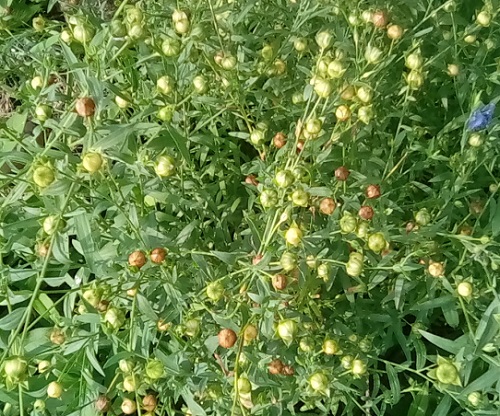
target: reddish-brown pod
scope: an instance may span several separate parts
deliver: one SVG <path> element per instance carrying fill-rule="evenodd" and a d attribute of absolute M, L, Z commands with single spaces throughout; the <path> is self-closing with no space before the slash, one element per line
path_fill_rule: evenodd
<path fill-rule="evenodd" d="M 84 97 L 77 99 L 77 100 L 75 104 L 75 109 L 78 115 L 82 117 L 90 117 L 94 115 L 96 107 L 95 104 L 94 100 L 90 97 Z"/>
<path fill-rule="evenodd" d="M 285 365 L 282 370 L 282 374 L 286 376 L 293 376 L 295 373 L 295 371 L 293 367 L 289 365 Z"/>
<path fill-rule="evenodd" d="M 165 260 L 167 253 L 165 249 L 161 248 L 156 248 L 154 249 L 153 249 L 150 255 L 150 258 L 152 262 L 156 264 L 160 264 Z"/>
<path fill-rule="evenodd" d="M 272 284 L 275 290 L 283 290 L 286 288 L 287 284 L 287 279 L 286 275 L 282 274 L 277 274 L 272 277 Z"/>
<path fill-rule="evenodd" d="M 264 255 L 259 254 L 255 255 L 252 259 L 252 264 L 255 265 L 256 265 L 262 260 L 263 256 Z"/>
<path fill-rule="evenodd" d="M 384 28 L 388 23 L 388 17 L 386 12 L 382 10 L 376 10 L 372 15 L 372 21 L 374 25 L 378 28 Z"/>
<path fill-rule="evenodd" d="M 302 151 L 304 147 L 305 142 L 302 140 L 298 140 L 297 145 L 297 146 L 296 150 L 297 154 L 301 152 L 302 152 Z"/>
<path fill-rule="evenodd" d="M 371 184 L 373 185 L 369 185 L 366 190 L 366 197 L 370 199 L 375 199 L 379 197 L 380 197 L 381 193 L 380 186 Z"/>
<path fill-rule="evenodd" d="M 128 261 L 130 266 L 139 268 L 143 267 L 146 263 L 146 258 L 145 254 L 141 251 L 140 250 L 136 250 L 129 255 Z"/>
<path fill-rule="evenodd" d="M 348 178 L 350 174 L 350 172 L 345 166 L 341 166 L 335 170 L 335 176 L 337 180 L 342 181 L 346 181 Z"/>
<path fill-rule="evenodd" d="M 236 334 L 233 330 L 229 329 L 223 329 L 219 332 L 218 337 L 219 345 L 224 348 L 231 348 L 236 342 L 237 338 Z"/>
<path fill-rule="evenodd" d="M 370 220 L 372 219 L 374 215 L 374 211 L 372 207 L 368 206 L 362 206 L 359 211 L 358 213 L 361 218 L 365 220 Z"/>
<path fill-rule="evenodd" d="M 320 205 L 320 212 L 325 215 L 332 215 L 336 208 L 336 204 L 334 200 L 331 198 L 325 198 L 321 200 Z"/>
<path fill-rule="evenodd" d="M 268 369 L 269 367 L 269 373 L 273 375 L 277 375 L 282 373 L 284 365 L 283 364 L 281 360 L 277 359 L 274 360 L 270 362 Z"/>
<path fill-rule="evenodd" d="M 273 138 L 273 143 L 276 148 L 280 149 L 285 146 L 286 142 L 286 136 L 284 133 L 280 132 L 277 132 Z"/>
<path fill-rule="evenodd" d="M 247 175 L 245 179 L 245 183 L 249 185 L 257 186 L 259 183 L 255 176 L 251 174 L 249 175 Z"/>

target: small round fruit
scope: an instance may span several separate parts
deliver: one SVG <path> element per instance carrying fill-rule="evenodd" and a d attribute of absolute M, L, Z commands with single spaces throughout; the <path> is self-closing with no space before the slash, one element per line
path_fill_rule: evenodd
<path fill-rule="evenodd" d="M 475 42 L 476 42 L 477 38 L 476 35 L 468 35 L 464 37 L 464 41 L 469 44 L 471 44 Z"/>
<path fill-rule="evenodd" d="M 131 415 L 135 413 L 137 409 L 137 407 L 136 402 L 131 400 L 131 399 L 126 398 L 122 400 L 121 408 L 122 412 L 127 415 Z"/>
<path fill-rule="evenodd" d="M 284 341 L 288 343 L 292 342 L 298 330 L 296 322 L 290 319 L 286 319 L 288 320 L 284 320 L 280 321 L 277 327 L 277 333 L 280 338 Z"/>
<path fill-rule="evenodd" d="M 250 139 L 251 143 L 255 145 L 255 146 L 259 146 L 263 144 L 265 141 L 265 132 L 259 129 L 254 129 L 250 134 Z"/>
<path fill-rule="evenodd" d="M 340 349 L 340 348 L 337 341 L 335 340 L 328 339 L 323 342 L 322 351 L 327 355 L 334 355 L 339 353 Z"/>
<path fill-rule="evenodd" d="M 160 264 L 163 263 L 166 257 L 167 253 L 165 249 L 163 248 L 156 248 L 151 251 L 150 258 L 152 262 L 156 264 Z"/>
<path fill-rule="evenodd" d="M 428 271 L 431 276 L 436 278 L 444 276 L 445 268 L 443 263 L 441 262 L 435 262 L 431 261 L 428 266 Z"/>
<path fill-rule="evenodd" d="M 354 376 L 360 376 L 364 375 L 367 371 L 367 367 L 365 362 L 359 359 L 354 359 L 352 362 L 351 371 Z"/>
<path fill-rule="evenodd" d="M 281 257 L 280 260 L 280 264 L 283 269 L 288 272 L 294 270 L 297 266 L 297 258 L 295 254 L 288 252 L 284 252 Z"/>
<path fill-rule="evenodd" d="M 307 353 L 312 353 L 314 349 L 314 347 L 313 342 L 308 338 L 302 338 L 299 343 L 299 347 L 301 351 Z"/>
<path fill-rule="evenodd" d="M 142 268 L 146 263 L 146 257 L 143 251 L 137 250 L 136 250 L 129 255 L 128 260 L 129 265 L 132 267 Z"/>
<path fill-rule="evenodd" d="M 33 405 L 33 410 L 34 408 L 35 412 L 39 412 L 43 414 L 44 410 L 45 412 L 46 406 L 45 401 L 44 401 L 41 399 L 36 399 Z"/>
<path fill-rule="evenodd" d="M 292 245 L 294 246 L 298 246 L 301 242 L 303 235 L 302 231 L 296 226 L 291 226 L 285 233 L 285 239 L 287 243 Z"/>
<path fill-rule="evenodd" d="M 247 345 L 249 343 L 258 337 L 258 330 L 256 326 L 252 324 L 248 325 L 247 325 L 243 333 L 244 340 Z"/>
<path fill-rule="evenodd" d="M 37 369 L 40 374 L 42 374 L 46 372 L 50 369 L 51 365 L 50 361 L 46 360 L 41 360 L 37 365 Z"/>
<path fill-rule="evenodd" d="M 383 28 L 387 25 L 388 21 L 388 17 L 386 12 L 382 10 L 378 10 L 372 13 L 372 22 L 376 28 Z"/>
<path fill-rule="evenodd" d="M 424 83 L 424 78 L 422 74 L 418 71 L 416 71 L 412 70 L 406 77 L 406 81 L 409 87 L 414 90 L 421 88 Z"/>
<path fill-rule="evenodd" d="M 182 19 L 174 23 L 174 28 L 176 32 L 182 35 L 188 33 L 190 29 L 190 23 L 188 19 Z"/>
<path fill-rule="evenodd" d="M 169 75 L 164 75 L 158 79 L 156 84 L 158 91 L 165 95 L 168 95 L 172 93 L 174 89 L 175 83 L 172 77 L 168 76 Z"/>
<path fill-rule="evenodd" d="M 297 52 L 302 53 L 306 51 L 308 46 L 307 39 L 305 38 L 299 38 L 295 39 L 293 44 L 294 48 Z"/>
<path fill-rule="evenodd" d="M 326 98 L 330 96 L 332 94 L 333 88 L 331 82 L 322 78 L 317 77 L 314 81 L 314 85 L 313 87 L 315 92 L 318 96 L 322 98 Z"/>
<path fill-rule="evenodd" d="M 479 147 L 483 144 L 483 140 L 480 134 L 478 133 L 475 133 L 471 134 L 468 140 L 469 145 L 472 147 Z"/>
<path fill-rule="evenodd" d="M 317 392 L 325 392 L 328 388 L 328 379 L 325 374 L 321 373 L 318 372 L 310 376 L 309 380 L 309 384 L 312 389 Z"/>
<path fill-rule="evenodd" d="M 282 361 L 278 359 L 275 359 L 269 363 L 268 369 L 270 374 L 275 375 L 281 374 L 284 366 Z"/>
<path fill-rule="evenodd" d="M 239 393 L 246 394 L 250 393 L 252 389 L 250 381 L 245 377 L 239 377 L 237 381 L 237 389 Z"/>
<path fill-rule="evenodd" d="M 302 189 L 296 189 L 291 195 L 291 199 L 293 204 L 297 206 L 304 207 L 308 206 L 309 200 L 309 193 Z"/>
<path fill-rule="evenodd" d="M 290 171 L 286 170 L 281 170 L 276 173 L 275 178 L 274 180 L 277 186 L 281 188 L 285 188 L 288 187 L 292 185 L 294 181 L 294 177 L 292 173 Z"/>
<path fill-rule="evenodd" d="M 113 37 L 125 37 L 127 34 L 127 29 L 125 24 L 120 20 L 116 19 L 117 20 L 112 20 L 110 24 L 110 31 Z"/>
<path fill-rule="evenodd" d="M 115 98 L 115 102 L 117 106 L 121 109 L 126 109 L 129 107 L 130 103 L 129 101 L 121 96 L 117 95 Z"/>
<path fill-rule="evenodd" d="M 491 15 L 489 12 L 482 10 L 477 16 L 476 21 L 479 25 L 483 27 L 487 27 L 490 25 L 491 21 Z"/>
<path fill-rule="evenodd" d="M 175 109 L 172 105 L 168 105 L 163 107 L 158 110 L 157 117 L 161 120 L 167 122 L 171 122 L 173 118 L 173 114 Z"/>
<path fill-rule="evenodd" d="M 45 26 L 45 20 L 42 16 L 38 16 L 32 19 L 32 25 L 35 31 L 37 32 L 41 32 L 44 30 Z"/>
<path fill-rule="evenodd" d="M 5 374 L 9 379 L 14 381 L 18 381 L 22 380 L 27 373 L 28 367 L 28 363 L 24 358 L 20 357 L 12 357 L 4 361 L 4 367 L 3 367 Z"/>
<path fill-rule="evenodd" d="M 326 49 L 331 45 L 333 38 L 331 34 L 329 32 L 325 31 L 321 31 L 316 34 L 315 39 L 317 44 L 322 50 Z"/>
<path fill-rule="evenodd" d="M 85 43 L 89 43 L 93 37 L 94 33 L 92 29 L 87 26 L 81 25 L 76 25 L 73 29 L 73 38 L 78 42 L 85 44 Z"/>
<path fill-rule="evenodd" d="M 94 405 L 97 412 L 101 413 L 105 413 L 109 411 L 111 407 L 111 402 L 109 398 L 104 395 L 100 395 L 96 400 Z"/>
<path fill-rule="evenodd" d="M 385 238 L 383 233 L 379 232 L 373 234 L 368 237 L 368 245 L 369 249 L 377 253 L 378 253 L 385 249 L 387 244 L 387 242 Z"/>
<path fill-rule="evenodd" d="M 328 279 L 328 278 L 330 274 L 330 267 L 327 263 L 323 263 L 319 265 L 317 269 L 317 273 L 318 277 L 324 280 Z"/>
<path fill-rule="evenodd" d="M 233 70 L 236 66 L 237 62 L 236 57 L 235 57 L 231 55 L 227 55 L 223 57 L 220 64 L 223 69 L 228 71 Z"/>
<path fill-rule="evenodd" d="M 44 231 L 47 235 L 51 235 L 55 233 L 57 230 L 58 222 L 58 218 L 59 217 L 51 215 L 53 216 L 49 216 L 44 219 L 42 227 Z"/>
<path fill-rule="evenodd" d="M 227 329 L 223 329 L 219 332 L 218 337 L 219 345 L 224 348 L 229 348 L 233 347 L 236 342 L 237 338 L 236 334 L 233 330 L 225 328 Z"/>
<path fill-rule="evenodd" d="M 336 206 L 336 205 L 335 201 L 331 198 L 325 198 L 321 200 L 320 205 L 320 212 L 325 215 L 332 215 L 335 210 Z"/>
<path fill-rule="evenodd" d="M 350 355 L 346 355 L 342 357 L 341 361 L 341 365 L 344 369 L 348 370 L 352 369 L 353 359 L 354 358 Z"/>
<path fill-rule="evenodd" d="M 278 196 L 275 190 L 263 190 L 259 198 L 260 202 L 264 208 L 271 208 L 275 206 L 277 204 L 278 200 Z"/>
<path fill-rule="evenodd" d="M 132 372 L 134 368 L 134 365 L 132 361 L 124 359 L 121 359 L 119 362 L 119 368 L 123 373 L 127 374 Z"/>
<path fill-rule="evenodd" d="M 94 115 L 96 108 L 95 101 L 90 97 L 84 97 L 77 99 L 77 100 L 75 104 L 75 109 L 78 115 L 82 117 L 90 117 Z"/>
<path fill-rule="evenodd" d="M 376 185 L 369 185 L 367 188 L 365 193 L 367 198 L 371 199 L 375 199 L 381 196 L 380 186 Z"/>
<path fill-rule="evenodd" d="M 341 217 L 340 222 L 340 228 L 342 233 L 347 234 L 351 233 L 355 231 L 357 227 L 357 220 L 354 216 L 347 212 Z"/>
<path fill-rule="evenodd" d="M 146 364 L 145 368 L 145 372 L 146 376 L 153 380 L 157 380 L 163 377 L 165 373 L 165 368 L 163 363 L 159 360 L 155 358 L 156 359 L 150 359 Z"/>
<path fill-rule="evenodd" d="M 270 45 L 266 45 L 262 48 L 261 53 L 261 55 L 263 59 L 267 61 L 271 61 L 274 55 L 274 51 L 272 46 Z"/>
<path fill-rule="evenodd" d="M 43 82 L 43 78 L 40 76 L 35 76 L 31 81 L 31 86 L 33 89 L 37 89 L 42 88 L 44 83 Z"/>
<path fill-rule="evenodd" d="M 115 307 L 110 307 L 106 312 L 104 316 L 104 322 L 106 322 L 112 329 L 116 330 L 120 328 L 126 323 L 125 314 L 122 310 Z"/>
<path fill-rule="evenodd" d="M 55 381 L 52 381 L 47 387 L 47 396 L 50 398 L 60 398 L 62 394 L 63 390 L 61 384 Z"/>
<path fill-rule="evenodd" d="M 362 219 L 366 220 L 370 220 L 372 219 L 374 215 L 374 211 L 372 207 L 368 206 L 362 206 L 359 210 L 358 214 Z"/>
<path fill-rule="evenodd" d="M 383 55 L 383 51 L 376 47 L 369 45 L 368 45 L 365 51 L 364 55 L 367 62 L 367 63 L 372 64 L 377 64 L 380 60 Z"/>
<path fill-rule="evenodd" d="M 340 105 L 336 110 L 335 113 L 337 120 L 342 121 L 347 121 L 351 116 L 351 111 L 348 106 L 344 105 Z"/>
<path fill-rule="evenodd" d="M 206 293 L 208 298 L 214 302 L 218 302 L 224 295 L 224 287 L 220 281 L 216 281 L 208 284 L 206 288 Z"/>
<path fill-rule="evenodd" d="M 206 78 L 202 75 L 199 75 L 194 78 L 192 82 L 194 90 L 199 94 L 203 94 L 207 92 L 208 90 L 208 86 Z"/>
<path fill-rule="evenodd" d="M 39 104 L 35 109 L 35 115 L 36 117 L 39 121 L 43 122 L 49 119 L 52 115 L 52 108 L 45 104 Z"/>
<path fill-rule="evenodd" d="M 168 57 L 172 57 L 177 56 L 180 52 L 180 44 L 178 40 L 171 38 L 167 38 L 163 41 L 162 46 L 162 51 L 164 55 Z"/>
<path fill-rule="evenodd" d="M 404 32 L 403 28 L 401 26 L 397 25 L 393 24 L 395 25 L 390 25 L 387 30 L 387 36 L 392 40 L 398 40 L 403 36 Z"/>
<path fill-rule="evenodd" d="M 64 43 L 69 44 L 71 43 L 73 39 L 73 35 L 72 34 L 69 30 L 65 29 L 63 30 L 62 30 L 59 36 L 60 36 L 60 38 Z"/>
<path fill-rule="evenodd" d="M 125 391 L 129 392 L 133 392 L 136 390 L 136 386 L 135 377 L 132 375 L 127 375 L 123 380 L 123 387 Z"/>
<path fill-rule="evenodd" d="M 335 176 L 337 180 L 342 181 L 346 181 L 348 178 L 350 174 L 350 172 L 345 166 L 341 166 L 335 170 Z"/>
<path fill-rule="evenodd" d="M 457 369 L 455 365 L 450 362 L 442 362 L 437 366 L 436 373 L 436 377 L 439 382 L 445 384 L 455 384 L 459 378 L 459 374 Z"/>
<path fill-rule="evenodd" d="M 284 133 L 280 132 L 277 132 L 273 138 L 273 143 L 276 148 L 280 149 L 285 146 L 286 142 L 286 136 Z"/>
<path fill-rule="evenodd" d="M 467 399 L 471 406 L 476 407 L 477 407 L 481 404 L 482 398 L 482 397 L 481 393 L 476 391 L 471 393 L 467 396 Z"/>
<path fill-rule="evenodd" d="M 99 153 L 91 152 L 93 153 L 88 153 L 83 157 L 82 162 L 82 167 L 88 172 L 92 174 L 95 173 L 100 170 L 104 162 L 104 160 L 101 154 Z"/>
<path fill-rule="evenodd" d="M 43 188 L 47 187 L 54 182 L 55 178 L 55 174 L 52 168 L 45 166 L 39 166 L 34 170 L 33 175 L 33 180 L 38 187 Z"/>
<path fill-rule="evenodd" d="M 143 399 L 142 401 L 142 405 L 144 409 L 148 412 L 154 412 L 157 406 L 157 399 L 155 395 L 151 394 L 147 394 Z"/>
<path fill-rule="evenodd" d="M 466 297 L 466 298 L 471 296 L 473 292 L 473 287 L 471 283 L 469 282 L 460 282 L 457 287 L 457 293 L 462 297 Z"/>
<path fill-rule="evenodd" d="M 424 208 L 420 210 L 415 214 L 415 220 L 418 225 L 425 226 L 429 224 L 431 220 L 431 216 L 427 210 L 427 209 Z"/>
<path fill-rule="evenodd" d="M 168 177 L 173 176 L 176 170 L 175 165 L 175 161 L 174 157 L 162 155 L 157 158 L 154 169 L 156 174 L 161 177 Z"/>
<path fill-rule="evenodd" d="M 405 62 L 406 67 L 414 71 L 416 71 L 420 70 L 423 64 L 423 59 L 420 53 L 418 52 L 413 52 L 406 57 Z"/>
<path fill-rule="evenodd" d="M 454 77 L 458 76 L 460 72 L 459 66 L 455 64 L 449 64 L 447 67 L 447 72 L 449 76 Z"/>
<path fill-rule="evenodd" d="M 157 321 L 157 327 L 158 331 L 162 332 L 166 332 L 167 331 L 171 328 L 172 324 L 162 319 L 161 319 Z"/>
<path fill-rule="evenodd" d="M 272 286 L 273 286 L 275 290 L 279 291 L 284 290 L 287 286 L 287 279 L 286 275 L 282 274 L 277 274 L 272 277 Z"/>
<path fill-rule="evenodd" d="M 61 345 L 65 343 L 66 337 L 64 331 L 59 328 L 55 327 L 51 332 L 49 338 L 52 343 L 56 345 Z"/>

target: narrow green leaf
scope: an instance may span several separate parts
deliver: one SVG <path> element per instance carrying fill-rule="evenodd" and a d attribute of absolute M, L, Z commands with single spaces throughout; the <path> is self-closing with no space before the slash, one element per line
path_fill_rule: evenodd
<path fill-rule="evenodd" d="M 455 340 L 449 340 L 432 334 L 423 330 L 419 330 L 422 336 L 430 342 L 440 348 L 452 354 L 458 354 L 461 348 L 463 348 L 466 343 L 466 338 L 462 337 Z"/>
<path fill-rule="evenodd" d="M 1 329 L 5 331 L 9 331 L 17 327 L 18 324 L 20 323 L 26 309 L 26 307 L 21 307 L 15 309 L 4 317 L 0 319 L 0 329 Z"/>
<path fill-rule="evenodd" d="M 445 395 L 433 413 L 432 416 L 447 416 L 452 403 L 451 398 L 449 395 Z"/>
<path fill-rule="evenodd" d="M 81 211 L 78 215 L 74 217 L 75 226 L 76 230 L 77 238 L 81 245 L 85 259 L 91 271 L 95 271 L 95 262 L 94 262 L 96 254 L 95 245 L 92 236 L 90 223 L 88 217 L 88 215 L 85 211 Z"/>
<path fill-rule="evenodd" d="M 155 322 L 159 319 L 157 315 L 146 298 L 142 295 L 141 294 L 137 294 L 136 296 L 137 306 L 140 312 L 144 315 L 149 319 Z"/>
<path fill-rule="evenodd" d="M 394 368 L 390 363 L 386 363 L 386 369 L 389 382 L 391 388 L 392 398 L 392 405 L 397 404 L 400 400 L 401 396 L 401 392 L 399 379 L 397 374 Z"/>

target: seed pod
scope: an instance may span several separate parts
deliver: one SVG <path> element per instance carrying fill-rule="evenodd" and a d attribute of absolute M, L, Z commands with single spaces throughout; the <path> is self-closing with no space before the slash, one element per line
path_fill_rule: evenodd
<path fill-rule="evenodd" d="M 56 345 L 63 345 L 66 339 L 64 332 L 64 331 L 59 328 L 55 327 L 51 332 L 49 337 L 51 342 Z"/>
<path fill-rule="evenodd" d="M 142 268 L 146 263 L 146 258 L 145 253 L 139 250 L 136 250 L 129 255 L 128 260 L 129 265 L 133 267 Z"/>
<path fill-rule="evenodd" d="M 285 146 L 286 142 L 286 136 L 284 133 L 280 132 L 277 132 L 273 138 L 273 143 L 276 148 L 280 149 Z"/>
<path fill-rule="evenodd" d="M 428 266 L 428 270 L 429 274 L 433 277 L 439 278 L 444 276 L 445 268 L 443 263 L 439 262 L 435 262 L 431 261 Z"/>
<path fill-rule="evenodd" d="M 406 81 L 410 89 L 416 90 L 420 88 L 421 88 L 424 83 L 424 78 L 421 72 L 413 70 L 408 73 L 406 77 Z"/>
<path fill-rule="evenodd" d="M 158 331 L 162 332 L 166 332 L 167 331 L 171 328 L 172 324 L 169 322 L 164 321 L 166 320 L 160 319 L 157 323 L 157 327 Z"/>
<path fill-rule="evenodd" d="M 322 98 L 326 98 L 330 96 L 333 90 L 332 83 L 331 85 L 330 81 L 318 77 L 314 80 L 313 87 L 315 92 L 318 96 Z"/>
<path fill-rule="evenodd" d="M 369 185 L 366 190 L 366 197 L 370 199 L 375 199 L 381 196 L 380 186 L 376 185 Z"/>
<path fill-rule="evenodd" d="M 297 226 L 293 225 L 285 232 L 285 239 L 287 243 L 293 245 L 293 246 L 297 246 L 301 243 L 303 235 L 302 231 Z"/>
<path fill-rule="evenodd" d="M 267 190 L 263 190 L 259 198 L 260 202 L 264 208 L 271 208 L 273 207 L 277 204 L 278 200 L 278 196 L 276 192 L 276 191 L 269 189 Z"/>
<path fill-rule="evenodd" d="M 137 408 L 136 402 L 131 400 L 131 399 L 126 398 L 122 400 L 121 408 L 122 412 L 127 415 L 130 415 L 136 412 Z"/>
<path fill-rule="evenodd" d="M 421 68 L 423 64 L 423 59 L 419 51 L 410 54 L 406 57 L 405 62 L 406 67 L 414 71 L 419 71 Z"/>
<path fill-rule="evenodd" d="M 275 178 L 275 182 L 277 186 L 281 188 L 285 188 L 290 186 L 292 185 L 294 181 L 294 177 L 293 175 L 290 171 L 286 170 L 281 170 L 276 173 Z"/>
<path fill-rule="evenodd" d="M 450 77 L 455 77 L 459 75 L 460 71 L 459 66 L 455 64 L 449 64 L 447 67 L 447 72 Z"/>
<path fill-rule="evenodd" d="M 465 297 L 467 298 L 471 296 L 473 292 L 473 287 L 471 283 L 469 282 L 460 282 L 457 287 L 457 292 L 461 297 Z"/>
<path fill-rule="evenodd" d="M 245 181 L 246 184 L 250 185 L 257 186 L 259 183 L 254 175 L 251 174 L 251 175 L 246 176 Z"/>
<path fill-rule="evenodd" d="M 37 365 L 37 369 L 40 374 L 42 374 L 46 372 L 50 369 L 51 365 L 50 361 L 46 360 L 41 360 Z"/>
<path fill-rule="evenodd" d="M 282 361 L 278 359 L 274 359 L 269 365 L 268 367 L 269 371 L 270 374 L 274 375 L 281 374 L 284 366 Z"/>
<path fill-rule="evenodd" d="M 95 408 L 97 412 L 104 413 L 109 411 L 111 406 L 111 402 L 109 398 L 104 395 L 100 395 L 97 399 L 95 403 Z"/>
<path fill-rule="evenodd" d="M 295 373 L 295 371 L 293 367 L 289 365 L 285 365 L 282 370 L 282 374 L 286 376 L 293 376 Z"/>
<path fill-rule="evenodd" d="M 284 290 L 287 286 L 287 279 L 286 275 L 282 274 L 277 274 L 272 277 L 272 285 L 276 291 Z"/>
<path fill-rule="evenodd" d="M 295 336 L 298 329 L 297 326 L 296 322 L 290 319 L 280 321 L 277 327 L 277 331 L 278 335 L 285 343 L 290 344 L 293 340 Z"/>
<path fill-rule="evenodd" d="M 347 234 L 351 233 L 355 231 L 357 227 L 357 220 L 354 216 L 347 212 L 346 212 L 340 220 L 340 228 L 342 233 Z"/>
<path fill-rule="evenodd" d="M 300 188 L 301 189 L 296 189 L 291 195 L 290 197 L 294 205 L 302 207 L 307 207 L 307 206 L 309 202 L 309 193 L 304 190 Z"/>
<path fill-rule="evenodd" d="M 344 369 L 349 370 L 352 368 L 353 357 L 350 355 L 344 355 L 341 360 L 341 364 Z"/>
<path fill-rule="evenodd" d="M 233 330 L 229 329 L 222 329 L 219 333 L 218 335 L 219 345 L 224 348 L 230 348 L 236 343 L 237 337 L 236 333 Z"/>
<path fill-rule="evenodd" d="M 369 236 L 368 241 L 368 247 L 373 251 L 378 253 L 385 249 L 387 242 L 385 238 L 383 233 L 379 232 Z"/>
<path fill-rule="evenodd" d="M 38 120 L 42 122 L 46 121 L 48 119 L 52 116 L 52 108 L 45 104 L 39 104 L 35 109 L 35 115 Z"/>
<path fill-rule="evenodd" d="M 390 39 L 394 40 L 398 40 L 403 36 L 404 32 L 403 28 L 401 26 L 397 25 L 393 24 L 395 25 L 390 25 L 387 30 L 387 35 Z"/>
<path fill-rule="evenodd" d="M 136 389 L 136 383 L 134 375 L 128 375 L 124 377 L 123 382 L 123 389 L 128 392 L 134 392 Z"/>
<path fill-rule="evenodd" d="M 157 264 L 161 264 L 165 260 L 167 253 L 165 249 L 163 248 L 156 248 L 154 249 L 153 249 L 150 255 L 150 258 L 153 263 Z"/>
<path fill-rule="evenodd" d="M 367 367 L 365 362 L 359 359 L 355 359 L 352 361 L 351 372 L 354 376 L 361 376 L 365 374 L 367 370 Z"/>
<path fill-rule="evenodd" d="M 245 343 L 247 344 L 257 338 L 258 334 L 258 330 L 256 326 L 251 324 L 247 325 L 244 331 L 243 335 Z"/>
<path fill-rule="evenodd" d="M 336 109 L 335 113 L 337 120 L 342 121 L 347 121 L 351 116 L 351 111 L 349 107 L 345 105 L 341 105 Z"/>
<path fill-rule="evenodd" d="M 146 376 L 153 380 L 157 380 L 163 377 L 165 373 L 165 370 L 164 365 L 160 360 L 156 359 L 149 359 L 145 367 L 145 372 Z"/>
<path fill-rule="evenodd" d="M 388 21 L 388 17 L 386 12 L 382 10 L 376 10 L 372 15 L 372 22 L 376 28 L 383 28 L 387 25 Z"/>
<path fill-rule="evenodd" d="M 435 376 L 440 383 L 456 385 L 460 386 L 461 384 L 458 369 L 451 361 L 438 357 L 438 365 L 435 372 Z"/>
<path fill-rule="evenodd" d="M 321 31 L 316 34 L 315 38 L 316 42 L 318 45 L 322 50 L 326 49 L 330 46 L 333 39 L 332 35 L 329 32 L 325 31 Z"/>
<path fill-rule="evenodd" d="M 431 220 L 431 216 L 427 210 L 427 209 L 424 208 L 420 210 L 415 214 L 415 220 L 418 225 L 425 226 L 429 224 Z"/>
<path fill-rule="evenodd" d="M 335 176 L 337 180 L 342 181 L 346 181 L 348 178 L 350 174 L 350 172 L 345 166 L 341 166 L 335 170 Z"/>
<path fill-rule="evenodd" d="M 323 393 L 328 389 L 328 379 L 325 374 L 319 372 L 314 374 L 309 378 L 309 384 L 311 388 L 315 391 Z"/>
<path fill-rule="evenodd" d="M 143 399 L 142 402 L 143 408 L 148 412 L 152 412 L 156 409 L 157 403 L 157 399 L 155 395 L 151 394 L 147 394 Z"/>
<path fill-rule="evenodd" d="M 281 257 L 280 260 L 280 264 L 283 269 L 288 272 L 294 270 L 297 266 L 297 257 L 295 254 L 288 252 L 284 252 Z"/>
<path fill-rule="evenodd" d="M 334 355 L 339 353 L 340 352 L 340 348 L 338 342 L 335 340 L 330 339 L 326 339 L 323 343 L 322 350 L 324 354 L 329 355 Z"/>
<path fill-rule="evenodd" d="M 96 107 L 94 100 L 90 97 L 84 97 L 78 99 L 75 104 L 75 109 L 78 115 L 82 117 L 90 117 L 94 115 Z"/>
<path fill-rule="evenodd" d="M 52 381 L 47 387 L 47 396 L 50 398 L 57 398 L 61 397 L 63 390 L 61 384 L 55 381 Z"/>
<path fill-rule="evenodd" d="M 368 206 L 362 206 L 359 211 L 358 213 L 361 218 L 365 220 L 370 220 L 372 219 L 374 215 L 374 211 L 372 207 Z"/>
<path fill-rule="evenodd" d="M 28 364 L 26 360 L 22 357 L 12 357 L 4 361 L 3 372 L 4 370 L 5 374 L 10 381 L 22 381 L 27 374 Z"/>
<path fill-rule="evenodd" d="M 163 41 L 162 46 L 162 51 L 164 55 L 168 57 L 172 57 L 177 56 L 180 52 L 180 44 L 178 40 L 171 38 L 167 38 Z"/>
<path fill-rule="evenodd" d="M 330 267 L 327 263 L 323 263 L 318 266 L 317 271 L 318 277 L 326 281 L 328 278 L 330 274 Z"/>
<path fill-rule="evenodd" d="M 320 205 L 320 212 L 325 215 L 332 215 L 335 210 L 336 206 L 336 205 L 335 201 L 331 198 L 325 198 L 321 200 Z"/>

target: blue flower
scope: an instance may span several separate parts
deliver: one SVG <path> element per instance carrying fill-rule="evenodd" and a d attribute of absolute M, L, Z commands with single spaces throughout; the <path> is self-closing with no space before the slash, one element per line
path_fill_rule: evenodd
<path fill-rule="evenodd" d="M 487 105 L 479 108 L 473 111 L 468 122 L 468 129 L 471 131 L 476 131 L 484 129 L 490 124 L 492 120 L 495 107 L 495 103 L 491 103 Z"/>

